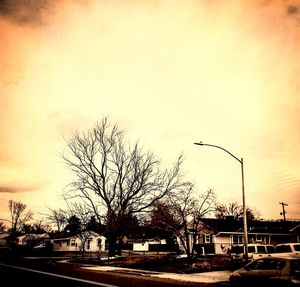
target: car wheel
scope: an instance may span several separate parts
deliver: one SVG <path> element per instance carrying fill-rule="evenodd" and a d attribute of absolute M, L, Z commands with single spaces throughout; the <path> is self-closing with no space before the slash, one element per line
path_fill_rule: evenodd
<path fill-rule="evenodd" d="M 231 286 L 236 287 L 241 287 L 241 278 L 237 276 L 236 276 L 232 278 L 230 282 L 231 284 Z"/>

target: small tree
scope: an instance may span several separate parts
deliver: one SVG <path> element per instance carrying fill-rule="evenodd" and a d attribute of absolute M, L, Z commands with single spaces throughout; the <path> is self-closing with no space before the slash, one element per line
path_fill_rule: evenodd
<path fill-rule="evenodd" d="M 233 218 L 237 220 L 242 218 L 243 216 L 243 206 L 239 204 L 236 202 L 230 202 L 226 204 L 218 204 L 216 205 L 214 213 L 215 213 L 215 217 L 219 219 L 224 219 L 228 216 L 232 216 Z M 255 209 L 249 208 L 251 207 L 246 207 L 246 215 L 248 220 L 256 220 L 260 218 L 260 213 Z"/>
<path fill-rule="evenodd" d="M 30 211 L 26 211 L 27 206 L 21 202 L 17 202 L 10 200 L 9 201 L 9 208 L 11 219 L 11 231 L 13 235 L 17 235 L 15 234 L 20 231 L 24 225 L 25 224 L 33 218 L 33 213 Z"/>
<path fill-rule="evenodd" d="M 68 222 L 66 226 L 65 227 L 65 231 L 69 233 L 71 236 L 79 234 L 82 230 L 82 224 L 80 219 L 75 215 L 71 215 L 67 221 Z"/>
<path fill-rule="evenodd" d="M 105 226 L 102 225 L 101 222 L 98 222 L 95 216 L 92 215 L 89 220 L 86 227 L 86 230 L 90 230 L 95 232 L 99 234 L 103 234 L 105 231 Z"/>
<path fill-rule="evenodd" d="M 165 203 L 160 203 L 155 213 L 156 217 L 151 219 L 156 221 L 156 225 L 160 225 L 162 228 L 171 232 L 179 239 L 188 257 L 192 256 L 194 249 L 193 247 L 197 237 L 198 229 L 201 219 L 211 213 L 214 209 L 215 199 L 215 195 L 214 191 L 210 189 L 199 196 L 195 196 L 193 184 L 189 183 L 182 187 L 179 191 L 170 193 Z"/>
<path fill-rule="evenodd" d="M 49 207 L 49 214 L 47 214 L 47 218 L 50 222 L 52 224 L 56 227 L 58 232 L 59 232 L 64 229 L 65 226 L 67 222 L 67 218 L 66 211 L 62 209 L 50 209 Z"/>

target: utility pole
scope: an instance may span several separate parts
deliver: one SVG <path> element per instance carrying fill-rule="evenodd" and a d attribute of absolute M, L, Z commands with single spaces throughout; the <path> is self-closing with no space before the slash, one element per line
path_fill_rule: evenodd
<path fill-rule="evenodd" d="M 289 205 L 283 202 L 279 202 L 280 205 L 282 205 L 282 212 L 279 214 L 283 215 L 283 220 L 286 221 L 286 215 L 285 217 L 286 211 L 285 210 L 285 206 L 287 206 Z"/>

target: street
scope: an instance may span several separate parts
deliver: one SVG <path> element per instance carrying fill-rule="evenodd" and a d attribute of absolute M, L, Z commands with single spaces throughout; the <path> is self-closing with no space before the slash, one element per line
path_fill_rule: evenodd
<path fill-rule="evenodd" d="M 52 262 L 45 260 L 19 260 L 21 261 L 0 262 L 0 270 L 1 282 L 8 282 L 10 286 L 19 286 L 20 284 L 28 286 L 36 286 L 51 287 L 56 286 L 71 287 L 95 286 L 112 287 L 143 286 L 156 286 L 160 287 L 169 286 L 196 286 L 201 287 L 208 286 L 212 287 L 225 286 L 223 285 L 202 283 L 196 282 L 184 282 L 172 279 L 156 278 L 140 275 L 115 272 L 102 272 L 82 269 L 78 266 L 73 264 Z"/>

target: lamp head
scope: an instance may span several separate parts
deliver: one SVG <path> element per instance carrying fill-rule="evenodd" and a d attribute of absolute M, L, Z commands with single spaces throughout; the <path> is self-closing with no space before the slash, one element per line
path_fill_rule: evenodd
<path fill-rule="evenodd" d="M 199 145 L 203 146 L 204 145 L 201 140 L 199 143 L 194 143 L 195 145 Z"/>

